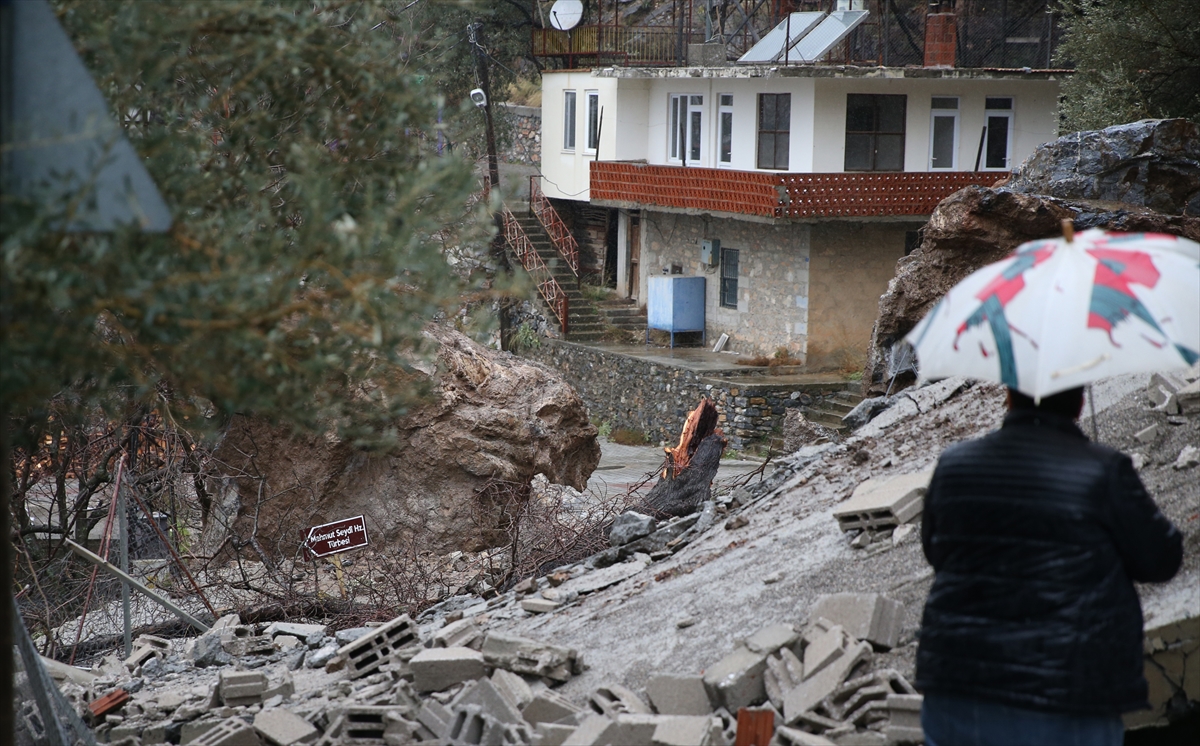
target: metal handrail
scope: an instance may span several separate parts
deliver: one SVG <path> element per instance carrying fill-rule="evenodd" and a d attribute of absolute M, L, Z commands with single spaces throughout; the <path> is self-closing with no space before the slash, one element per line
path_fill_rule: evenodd
<path fill-rule="evenodd" d="M 557 251 L 575 275 L 579 276 L 579 248 L 576 240 L 553 206 L 540 188 L 538 181 L 539 177 L 535 175 L 530 177 L 529 200 L 529 209 L 543 227 Z"/>
<path fill-rule="evenodd" d="M 564 336 L 568 334 L 568 321 L 569 307 L 567 295 L 560 284 L 556 281 L 517 219 L 508 208 L 504 207 L 502 213 L 505 241 L 512 249 L 517 259 L 533 278 L 540 294 L 558 319 Z"/>

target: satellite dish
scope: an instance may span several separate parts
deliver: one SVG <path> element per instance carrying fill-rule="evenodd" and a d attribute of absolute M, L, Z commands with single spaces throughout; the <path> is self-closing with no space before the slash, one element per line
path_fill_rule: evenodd
<path fill-rule="evenodd" d="M 581 0 L 556 0 L 550 11 L 551 23 L 557 30 L 568 31 L 576 26 L 582 18 L 583 12 L 583 6 Z"/>

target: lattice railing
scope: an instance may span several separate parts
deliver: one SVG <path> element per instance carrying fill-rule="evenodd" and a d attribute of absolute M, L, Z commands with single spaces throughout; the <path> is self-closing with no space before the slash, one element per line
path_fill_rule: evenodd
<path fill-rule="evenodd" d="M 505 206 L 502 213 L 505 240 L 518 260 L 535 281 L 539 292 L 558 320 L 563 334 L 568 334 L 568 299 L 564 290 L 555 279 L 513 213 Z"/>
<path fill-rule="evenodd" d="M 547 234 L 558 253 L 577 277 L 579 273 L 579 248 L 576 240 L 551 203 L 541 190 L 538 176 L 530 176 L 529 204 L 531 213 L 535 215 Z"/>
<path fill-rule="evenodd" d="M 973 185 L 989 185 L 1006 175 L 1002 172 L 890 172 L 786 173 L 652 165 L 624 162 L 600 161 L 591 163 L 590 197 L 592 201 L 614 205 L 655 205 L 707 212 L 719 212 L 775 218 L 913 216 L 930 215 L 940 201 L 962 188 Z"/>

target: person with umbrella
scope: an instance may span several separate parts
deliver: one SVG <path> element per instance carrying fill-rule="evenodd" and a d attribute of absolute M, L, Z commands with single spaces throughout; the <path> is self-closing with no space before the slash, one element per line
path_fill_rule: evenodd
<path fill-rule="evenodd" d="M 938 461 L 925 500 L 921 542 L 936 575 L 924 610 L 918 648 L 916 685 L 925 693 L 922 720 L 927 746 L 978 744 L 1122 744 L 1122 713 L 1148 706 L 1143 666 L 1143 618 L 1134 582 L 1163 582 L 1174 576 L 1182 561 L 1182 535 L 1156 507 L 1126 455 L 1088 440 L 1076 423 L 1085 402 L 1083 385 L 1110 375 L 1187 367 L 1196 363 L 1200 346 L 1200 244 L 1170 236 L 1087 231 L 1075 236 L 1067 223 L 1063 239 L 1022 244 L 1011 257 L 977 271 L 950 291 L 906 339 L 915 348 L 922 380 L 963 374 L 1006 384 L 1008 412 L 998 432 L 948 448 Z"/>

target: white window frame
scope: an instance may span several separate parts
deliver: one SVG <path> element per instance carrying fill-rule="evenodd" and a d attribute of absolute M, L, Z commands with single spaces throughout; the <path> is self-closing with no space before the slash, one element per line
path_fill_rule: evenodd
<path fill-rule="evenodd" d="M 929 148 L 928 159 L 928 171 L 954 171 L 958 170 L 960 140 L 960 115 L 961 99 L 956 96 L 932 96 L 931 103 Z M 935 129 L 935 123 L 937 118 L 953 118 L 953 139 L 951 163 L 950 167 L 937 167 L 933 166 Z M 955 109 L 941 108 L 935 108 L 932 103 L 932 99 L 953 99 L 956 103 Z"/>
<path fill-rule="evenodd" d="M 717 135 L 715 145 L 715 161 L 719 167 L 731 167 L 733 162 L 733 139 L 732 135 L 733 123 L 733 93 L 718 93 L 716 99 L 718 104 L 717 111 Z M 726 116 L 728 116 L 728 126 L 730 138 L 730 150 L 727 161 L 721 151 L 726 125 Z M 722 101 L 727 95 L 730 99 L 730 103 L 725 105 Z"/>
<path fill-rule="evenodd" d="M 1015 113 L 1015 96 L 987 96 L 985 99 L 984 120 L 988 128 L 986 137 L 990 142 L 991 134 L 990 122 L 992 118 L 1007 118 L 1006 147 L 1006 154 L 1004 166 L 988 166 L 987 159 L 987 141 L 985 141 L 981 166 L 982 171 L 1010 171 L 1013 163 L 1013 149 Z M 1011 107 L 1007 109 L 990 109 L 985 106 L 988 99 L 1008 99 Z"/>
<path fill-rule="evenodd" d="M 704 110 L 703 103 L 704 93 L 677 93 L 669 95 L 668 126 L 668 161 L 689 166 L 697 166 L 702 165 L 704 154 Z M 691 123 L 697 117 L 700 125 L 700 132 L 694 141 L 691 135 Z M 679 116 L 682 112 L 683 118 L 682 123 Z"/>
<path fill-rule="evenodd" d="M 599 90 L 585 90 L 585 142 L 584 153 L 590 155 L 596 154 L 599 142 L 600 113 Z"/>
<path fill-rule="evenodd" d="M 563 141 L 563 152 L 574 152 L 576 148 L 577 122 L 577 93 L 573 89 L 563 91 L 564 112 L 563 123 L 564 130 Z"/>

